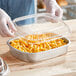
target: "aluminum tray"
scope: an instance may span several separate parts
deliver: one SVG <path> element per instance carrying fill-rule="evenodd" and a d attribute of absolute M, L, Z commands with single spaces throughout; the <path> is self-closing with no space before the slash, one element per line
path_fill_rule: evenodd
<path fill-rule="evenodd" d="M 46 51 L 44 51 L 36 53 L 31 53 L 23 52 L 17 49 L 16 49 L 10 45 L 10 41 L 17 39 L 19 38 L 17 37 L 12 39 L 11 39 L 7 41 L 7 43 L 10 48 L 11 54 L 15 57 L 19 59 L 24 61 L 28 61 L 35 62 L 44 60 L 56 57 L 64 54 L 67 53 L 67 49 L 70 43 L 70 40 L 64 37 L 63 39 L 67 42 L 67 44 L 63 46 L 53 49 Z"/>

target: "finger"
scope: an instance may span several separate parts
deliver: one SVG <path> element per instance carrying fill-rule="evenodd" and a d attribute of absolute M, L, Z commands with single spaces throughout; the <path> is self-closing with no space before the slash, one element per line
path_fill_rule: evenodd
<path fill-rule="evenodd" d="M 10 35 L 5 32 L 7 31 L 3 31 L 4 33 L 4 35 L 5 33 L 7 37 L 10 37 Z M 12 33 L 12 37 L 14 37 L 14 33 Z M 10 32 L 11 32 L 11 31 L 10 30 Z"/>
<path fill-rule="evenodd" d="M 7 25 L 5 20 L 4 20 L 1 22 L 2 26 L 2 30 L 6 32 L 5 33 L 9 36 L 14 36 L 12 32 L 10 31 Z"/>
<path fill-rule="evenodd" d="M 58 21 L 55 15 L 55 9 L 53 7 L 52 10 L 50 12 L 52 18 L 51 19 L 50 18 L 51 22 L 55 23 L 58 22 Z"/>
<path fill-rule="evenodd" d="M 0 30 L 0 34 L 2 37 L 6 37 L 6 33 L 5 35 L 1 29 Z"/>
<path fill-rule="evenodd" d="M 55 14 L 55 8 L 52 4 L 48 9 L 47 7 L 47 12 L 51 14 L 51 16 L 53 16 L 54 18 Z"/>
<path fill-rule="evenodd" d="M 2 37 L 8 37 L 9 36 L 6 32 L 6 31 L 1 28 L 0 29 L 0 33 Z"/>
<path fill-rule="evenodd" d="M 12 21 L 10 20 L 8 20 L 7 23 L 9 27 L 12 31 L 16 32 L 17 30 Z"/>

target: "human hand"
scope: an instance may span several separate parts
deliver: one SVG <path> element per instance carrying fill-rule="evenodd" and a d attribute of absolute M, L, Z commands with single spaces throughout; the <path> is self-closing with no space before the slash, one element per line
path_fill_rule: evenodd
<path fill-rule="evenodd" d="M 46 8 L 47 12 L 51 14 L 51 16 L 56 17 L 60 19 L 62 19 L 63 13 L 63 11 L 60 7 L 56 2 L 56 0 L 44 0 L 45 4 L 46 4 Z"/>
<path fill-rule="evenodd" d="M 16 32 L 16 29 L 14 25 L 11 20 L 11 19 L 4 10 L 0 9 L 0 35 L 4 37 L 8 37 L 6 36 L 10 37 L 14 36 L 14 32 Z"/>

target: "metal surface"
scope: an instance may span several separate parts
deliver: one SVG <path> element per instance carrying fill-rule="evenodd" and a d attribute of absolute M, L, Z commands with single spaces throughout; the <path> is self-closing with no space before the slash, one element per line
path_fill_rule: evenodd
<path fill-rule="evenodd" d="M 9 68 L 5 61 L 4 62 L 2 58 L 0 58 L 0 76 L 8 76 L 9 70 Z"/>
<path fill-rule="evenodd" d="M 15 57 L 19 59 L 24 61 L 28 61 L 35 62 L 44 60 L 52 58 L 65 54 L 67 51 L 67 49 L 70 43 L 70 40 L 66 38 L 64 38 L 66 42 L 68 42 L 66 45 L 53 49 L 46 51 L 39 52 L 37 53 L 33 53 L 21 52 L 21 51 L 16 49 L 10 45 L 10 41 L 14 40 L 14 39 L 18 39 L 16 38 L 8 40 L 8 42 L 7 43 L 10 48 L 11 54 Z"/>
<path fill-rule="evenodd" d="M 66 6 L 63 6 L 62 8 L 64 13 L 63 18 L 64 20 L 75 19 L 76 19 L 76 3 L 72 3 L 74 4 L 70 4 Z"/>
<path fill-rule="evenodd" d="M 76 7 L 76 4 L 71 5 L 64 6 L 61 8 L 67 8 Z"/>

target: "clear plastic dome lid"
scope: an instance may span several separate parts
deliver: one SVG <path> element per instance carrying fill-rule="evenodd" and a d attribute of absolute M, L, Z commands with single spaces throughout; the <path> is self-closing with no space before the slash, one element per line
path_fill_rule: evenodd
<path fill-rule="evenodd" d="M 70 33 L 70 28 L 68 26 L 64 21 L 60 20 L 59 19 L 55 17 L 56 18 L 52 17 L 49 13 L 40 13 L 42 14 L 37 14 L 25 16 L 14 19 L 13 21 L 17 29 L 16 36 L 24 36 L 22 37 L 26 36 L 24 37 L 29 40 L 32 40 L 37 41 L 35 40 L 43 41 L 51 39 L 51 40 L 54 39 L 55 39 L 68 36 L 71 32 Z"/>

